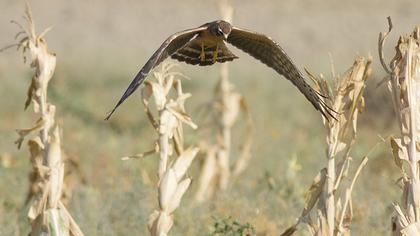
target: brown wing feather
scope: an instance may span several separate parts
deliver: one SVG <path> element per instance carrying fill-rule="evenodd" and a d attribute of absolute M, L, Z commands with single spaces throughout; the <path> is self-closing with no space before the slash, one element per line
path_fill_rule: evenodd
<path fill-rule="evenodd" d="M 151 70 L 160 64 L 164 60 L 169 56 L 176 52 L 180 48 L 181 48 L 191 40 L 195 38 L 198 34 L 200 32 L 206 29 L 206 27 L 200 27 L 198 28 L 192 29 L 179 32 L 172 35 L 164 41 L 157 51 L 156 51 L 137 74 L 128 87 L 118 102 L 112 110 L 105 119 L 108 120 L 118 107 L 138 88 L 147 76 Z"/>
<path fill-rule="evenodd" d="M 320 111 L 324 117 L 328 119 L 327 113 L 332 118 L 337 119 L 330 113 L 335 111 L 328 107 L 320 97 L 321 95 L 312 88 L 305 80 L 302 74 L 283 50 L 277 43 L 270 38 L 264 35 L 233 27 L 233 28 L 227 40 L 227 42 L 249 54 L 263 63 L 272 68 L 289 80 L 300 90 L 316 109 Z"/>

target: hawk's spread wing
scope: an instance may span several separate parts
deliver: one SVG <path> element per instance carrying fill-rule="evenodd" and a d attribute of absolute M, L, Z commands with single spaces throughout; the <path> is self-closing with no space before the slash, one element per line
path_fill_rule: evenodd
<path fill-rule="evenodd" d="M 327 113 L 330 117 L 335 118 L 330 112 L 334 112 L 331 108 L 326 105 L 324 101 L 320 97 L 322 95 L 315 91 L 305 80 L 302 74 L 283 50 L 277 43 L 270 38 L 264 35 L 233 27 L 231 32 L 227 39 L 229 43 L 249 54 L 263 63 L 272 68 L 280 74 L 292 82 L 305 96 L 313 105 L 318 110 L 322 113 L 324 117 L 328 119 Z"/>
<path fill-rule="evenodd" d="M 113 109 L 107 116 L 105 119 L 108 120 L 117 108 L 138 88 L 147 76 L 151 70 L 161 63 L 161 62 L 181 48 L 198 35 L 203 30 L 207 29 L 207 27 L 201 27 L 192 29 L 179 32 L 172 35 L 167 39 L 163 43 L 156 52 L 155 52 L 138 73 L 132 81 L 116 105 Z"/>

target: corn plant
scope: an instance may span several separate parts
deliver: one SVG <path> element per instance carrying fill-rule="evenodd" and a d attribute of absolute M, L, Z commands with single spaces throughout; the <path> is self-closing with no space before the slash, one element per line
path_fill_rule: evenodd
<path fill-rule="evenodd" d="M 144 108 L 145 112 L 156 132 L 158 136 L 154 150 L 138 155 L 131 157 L 141 157 L 155 153 L 159 153 L 158 180 L 158 199 L 159 207 L 149 216 L 148 223 L 148 227 L 149 231 L 152 236 L 167 236 L 173 224 L 173 213 L 180 204 L 182 197 L 187 190 L 191 183 L 191 178 L 184 176 L 199 150 L 199 148 L 195 147 L 184 148 L 184 144 L 183 123 L 196 130 L 197 126 L 190 118 L 185 109 L 185 100 L 191 96 L 191 94 L 183 92 L 180 78 L 184 77 L 181 73 L 170 71 L 176 64 L 163 64 L 160 70 L 153 73 L 155 81 L 146 81 L 144 86 L 141 91 Z M 157 114 L 153 114 L 150 102 L 152 96 L 154 101 L 153 104 Z M 168 159 L 176 152 L 177 156 L 173 162 Z M 177 95 L 171 96 L 172 87 Z M 169 145 L 172 139 L 174 145 Z M 128 157 L 123 158 L 128 160 Z"/>
<path fill-rule="evenodd" d="M 207 141 L 203 141 L 201 150 L 205 153 L 199 183 L 198 189 L 195 196 L 196 201 L 201 202 L 209 198 L 214 194 L 216 190 L 225 190 L 228 186 L 232 175 L 235 177 L 240 175 L 246 168 L 251 157 L 251 149 L 253 141 L 253 122 L 245 101 L 242 95 L 234 90 L 234 86 L 229 80 L 229 70 L 227 62 L 220 65 L 220 79 L 215 89 L 215 95 L 212 101 L 209 102 L 210 106 L 210 122 L 216 133 L 212 132 L 209 136 L 215 136 L 213 143 Z M 230 157 L 232 146 L 232 129 L 239 117 L 241 110 L 245 116 L 248 132 L 245 141 L 242 146 L 240 155 L 233 165 L 231 165 Z M 234 8 L 225 0 L 219 0 L 219 10 L 224 20 L 232 23 Z M 204 140 L 209 140 L 208 135 Z M 215 182 L 215 186 L 211 185 Z"/>
<path fill-rule="evenodd" d="M 420 88 L 420 26 L 417 26 L 410 35 L 400 37 L 395 48 L 396 54 L 390 63 L 390 67 L 388 67 L 383 54 L 383 47 L 386 39 L 392 28 L 391 18 L 388 17 L 389 31 L 379 35 L 379 51 L 381 63 L 388 74 L 388 85 L 397 119 L 397 123 L 400 131 L 399 135 L 390 138 L 390 143 L 396 166 L 400 169 L 402 176 L 400 180 L 403 187 L 402 203 L 394 205 L 395 214 L 392 220 L 392 227 L 393 235 L 398 236 L 402 235 L 409 236 L 420 235 L 420 179 L 418 159 L 419 155 L 420 121 L 420 113 L 419 109 L 420 103 L 420 95 L 418 91 Z"/>
<path fill-rule="evenodd" d="M 49 52 L 47 44 L 43 37 L 47 33 L 49 29 L 45 30 L 39 35 L 36 34 L 35 27 L 29 5 L 26 6 L 25 17 L 28 25 L 25 29 L 19 22 L 11 21 L 19 26 L 22 31 L 17 34 L 16 38 L 22 37 L 17 44 L 13 45 L 22 50 L 26 62 L 26 56 L 25 52 L 29 51 L 31 62 L 31 66 L 35 71 L 28 90 L 25 105 L 26 110 L 32 103 L 35 113 L 40 116 L 32 128 L 24 129 L 18 129 L 19 138 L 16 142 L 19 149 L 22 145 L 26 137 L 29 139 L 28 144 L 32 169 L 30 176 L 30 191 L 28 199 L 32 199 L 28 215 L 29 221 L 31 224 L 31 230 L 30 235 L 72 235 L 79 236 L 83 234 L 61 200 L 63 188 L 64 168 L 64 164 L 62 156 L 60 134 L 60 128 L 55 123 L 55 106 L 47 102 L 47 90 L 49 81 L 52 79 L 55 69 L 56 63 L 56 54 Z"/>
<path fill-rule="evenodd" d="M 326 80 L 321 77 L 316 77 L 307 71 L 308 75 L 315 83 L 322 94 L 327 94 L 332 100 L 326 100 L 334 110 L 339 112 L 339 116 L 337 120 L 327 121 L 324 117 L 324 123 L 327 133 L 326 140 L 327 144 L 326 153 L 326 167 L 322 169 L 314 179 L 305 196 L 305 201 L 304 208 L 296 224 L 286 230 L 282 235 L 291 235 L 296 231 L 299 224 L 304 223 L 308 225 L 311 235 L 323 236 L 344 235 L 349 235 L 352 216 L 351 194 L 356 180 L 368 160 L 367 155 L 363 158 L 353 176 L 349 177 L 349 171 L 350 163 L 352 159 L 350 153 L 352 147 L 356 140 L 358 115 L 364 108 L 364 102 L 363 93 L 366 81 L 369 77 L 371 60 L 360 57 L 356 59 L 353 65 L 350 69 L 339 81 L 334 88 L 330 88 Z M 343 182 L 346 178 L 351 178 L 350 183 L 344 186 Z M 330 93 L 333 89 L 334 93 Z"/>

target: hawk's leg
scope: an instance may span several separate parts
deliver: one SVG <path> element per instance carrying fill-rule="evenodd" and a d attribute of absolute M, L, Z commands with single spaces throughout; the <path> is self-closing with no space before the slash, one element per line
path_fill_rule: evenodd
<path fill-rule="evenodd" d="M 213 62 L 217 62 L 216 61 L 218 58 L 218 53 L 219 47 L 217 43 L 216 45 L 216 49 L 213 55 Z"/>
<path fill-rule="evenodd" d="M 204 46 L 204 42 L 201 42 L 201 49 L 200 58 L 201 62 L 205 61 L 205 55 Z"/>

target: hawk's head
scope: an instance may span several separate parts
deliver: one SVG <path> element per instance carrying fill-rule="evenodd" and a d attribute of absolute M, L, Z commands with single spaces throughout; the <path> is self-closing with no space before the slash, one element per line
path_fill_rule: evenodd
<path fill-rule="evenodd" d="M 232 28 L 231 24 L 225 21 L 221 20 L 219 21 L 217 21 L 210 25 L 209 29 L 212 34 L 218 37 L 222 37 L 226 40 L 230 33 L 232 29 Z"/>

